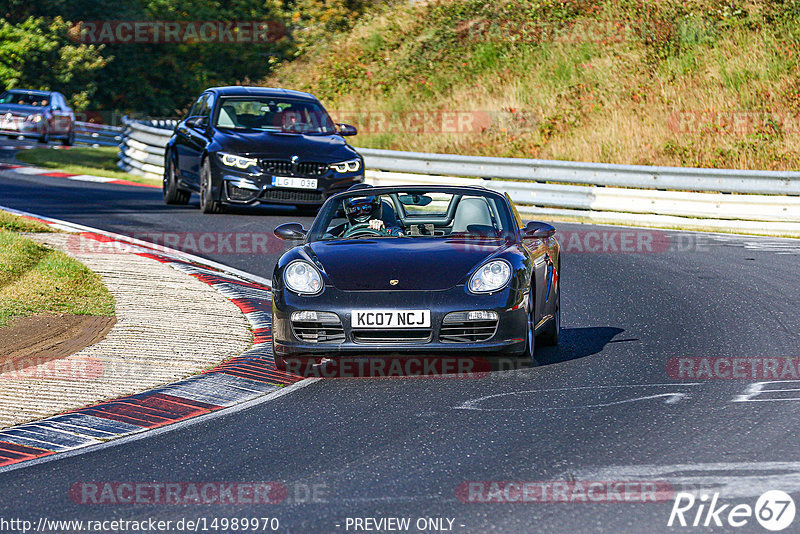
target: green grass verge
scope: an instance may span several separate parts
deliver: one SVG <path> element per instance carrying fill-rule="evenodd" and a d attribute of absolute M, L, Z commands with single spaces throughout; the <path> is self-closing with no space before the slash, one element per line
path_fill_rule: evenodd
<path fill-rule="evenodd" d="M 64 172 L 78 174 L 86 174 L 155 185 L 161 185 L 160 180 L 146 178 L 124 172 L 116 166 L 118 150 L 116 147 L 73 147 L 68 149 L 39 148 L 19 151 L 16 156 L 18 160 L 24 163 L 46 168 L 56 169 Z"/>
<path fill-rule="evenodd" d="M 114 297 L 103 284 L 99 276 L 76 260 L 59 251 L 44 246 L 8 228 L 27 231 L 37 231 L 36 223 L 18 217 L 19 221 L 13 222 L 14 215 L 0 213 L 0 304 L 0 327 L 5 326 L 18 317 L 47 313 L 104 316 L 114 316 Z"/>
<path fill-rule="evenodd" d="M 45 224 L 29 219 L 11 214 L 4 211 L 0 211 L 0 230 L 6 230 L 14 232 L 33 232 L 37 233 L 50 232 L 55 232 L 52 228 Z"/>

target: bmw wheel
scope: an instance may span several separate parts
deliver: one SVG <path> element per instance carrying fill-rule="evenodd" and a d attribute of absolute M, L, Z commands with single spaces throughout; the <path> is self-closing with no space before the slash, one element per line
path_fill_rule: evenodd
<path fill-rule="evenodd" d="M 207 158 L 203 162 L 201 172 L 200 208 L 202 213 L 206 214 L 219 213 L 221 210 L 221 204 L 213 199 L 211 189 L 212 191 L 212 179 L 210 165 Z"/>
<path fill-rule="evenodd" d="M 177 205 L 184 205 L 188 203 L 191 195 L 189 191 L 182 190 L 178 188 L 177 179 L 175 172 L 174 164 L 171 157 L 167 157 L 162 187 L 164 200 L 166 204 Z"/>

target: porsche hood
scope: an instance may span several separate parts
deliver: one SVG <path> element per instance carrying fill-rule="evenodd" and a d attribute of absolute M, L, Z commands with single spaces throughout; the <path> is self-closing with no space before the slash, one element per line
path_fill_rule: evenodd
<path fill-rule="evenodd" d="M 305 247 L 308 254 L 322 265 L 329 280 L 337 289 L 350 291 L 407 290 L 432 291 L 449 289 L 463 281 L 474 267 L 507 248 L 508 244 L 502 240 L 459 240 L 439 238 L 387 239 L 362 239 L 312 242 Z"/>

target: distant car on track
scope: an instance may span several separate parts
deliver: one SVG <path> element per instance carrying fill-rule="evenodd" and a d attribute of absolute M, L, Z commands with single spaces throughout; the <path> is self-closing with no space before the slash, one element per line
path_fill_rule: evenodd
<path fill-rule="evenodd" d="M 233 86 L 207 89 L 193 104 L 186 118 L 178 123 L 166 147 L 163 192 L 166 204 L 187 204 L 193 191 L 200 194 L 200 207 L 203 213 L 216 213 L 225 205 L 250 205 L 260 203 L 290 204 L 315 212 L 331 194 L 348 189 L 353 184 L 363 182 L 364 170 L 363 159 L 342 137 L 357 134 L 353 126 L 334 123 L 320 102 L 311 94 L 283 89 Z"/>
<path fill-rule="evenodd" d="M 298 223 L 282 224 L 273 231 L 278 238 L 303 242 L 280 257 L 273 275 L 273 344 L 276 366 L 285 370 L 289 358 L 321 360 L 343 356 L 400 352 L 419 355 L 478 353 L 532 358 L 537 336 L 541 344 L 558 344 L 560 329 L 560 249 L 551 225 L 535 221 L 524 225 L 510 197 L 481 187 L 417 186 L 374 187 L 362 185 L 329 198 L 308 231 Z"/>
<path fill-rule="evenodd" d="M 35 138 L 40 142 L 46 144 L 53 138 L 59 138 L 64 145 L 73 145 L 75 136 L 74 125 L 75 119 L 73 111 L 68 105 L 64 96 L 59 92 L 21 89 L 11 89 L 0 94 L 0 133 L 11 136 L 22 136 Z"/>

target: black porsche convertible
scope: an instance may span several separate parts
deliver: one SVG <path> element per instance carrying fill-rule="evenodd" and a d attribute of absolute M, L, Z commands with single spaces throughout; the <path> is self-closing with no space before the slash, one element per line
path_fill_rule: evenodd
<path fill-rule="evenodd" d="M 285 370 L 288 358 L 334 359 L 338 357 L 397 353 L 418 355 L 459 354 L 504 355 L 532 359 L 536 343 L 557 344 L 560 330 L 560 251 L 553 226 L 539 222 L 524 223 L 509 196 L 479 187 L 417 186 L 373 187 L 361 184 L 328 198 L 308 231 L 298 223 L 283 224 L 273 231 L 281 239 L 302 241 L 279 259 L 273 277 L 273 344 L 276 366 Z"/>

